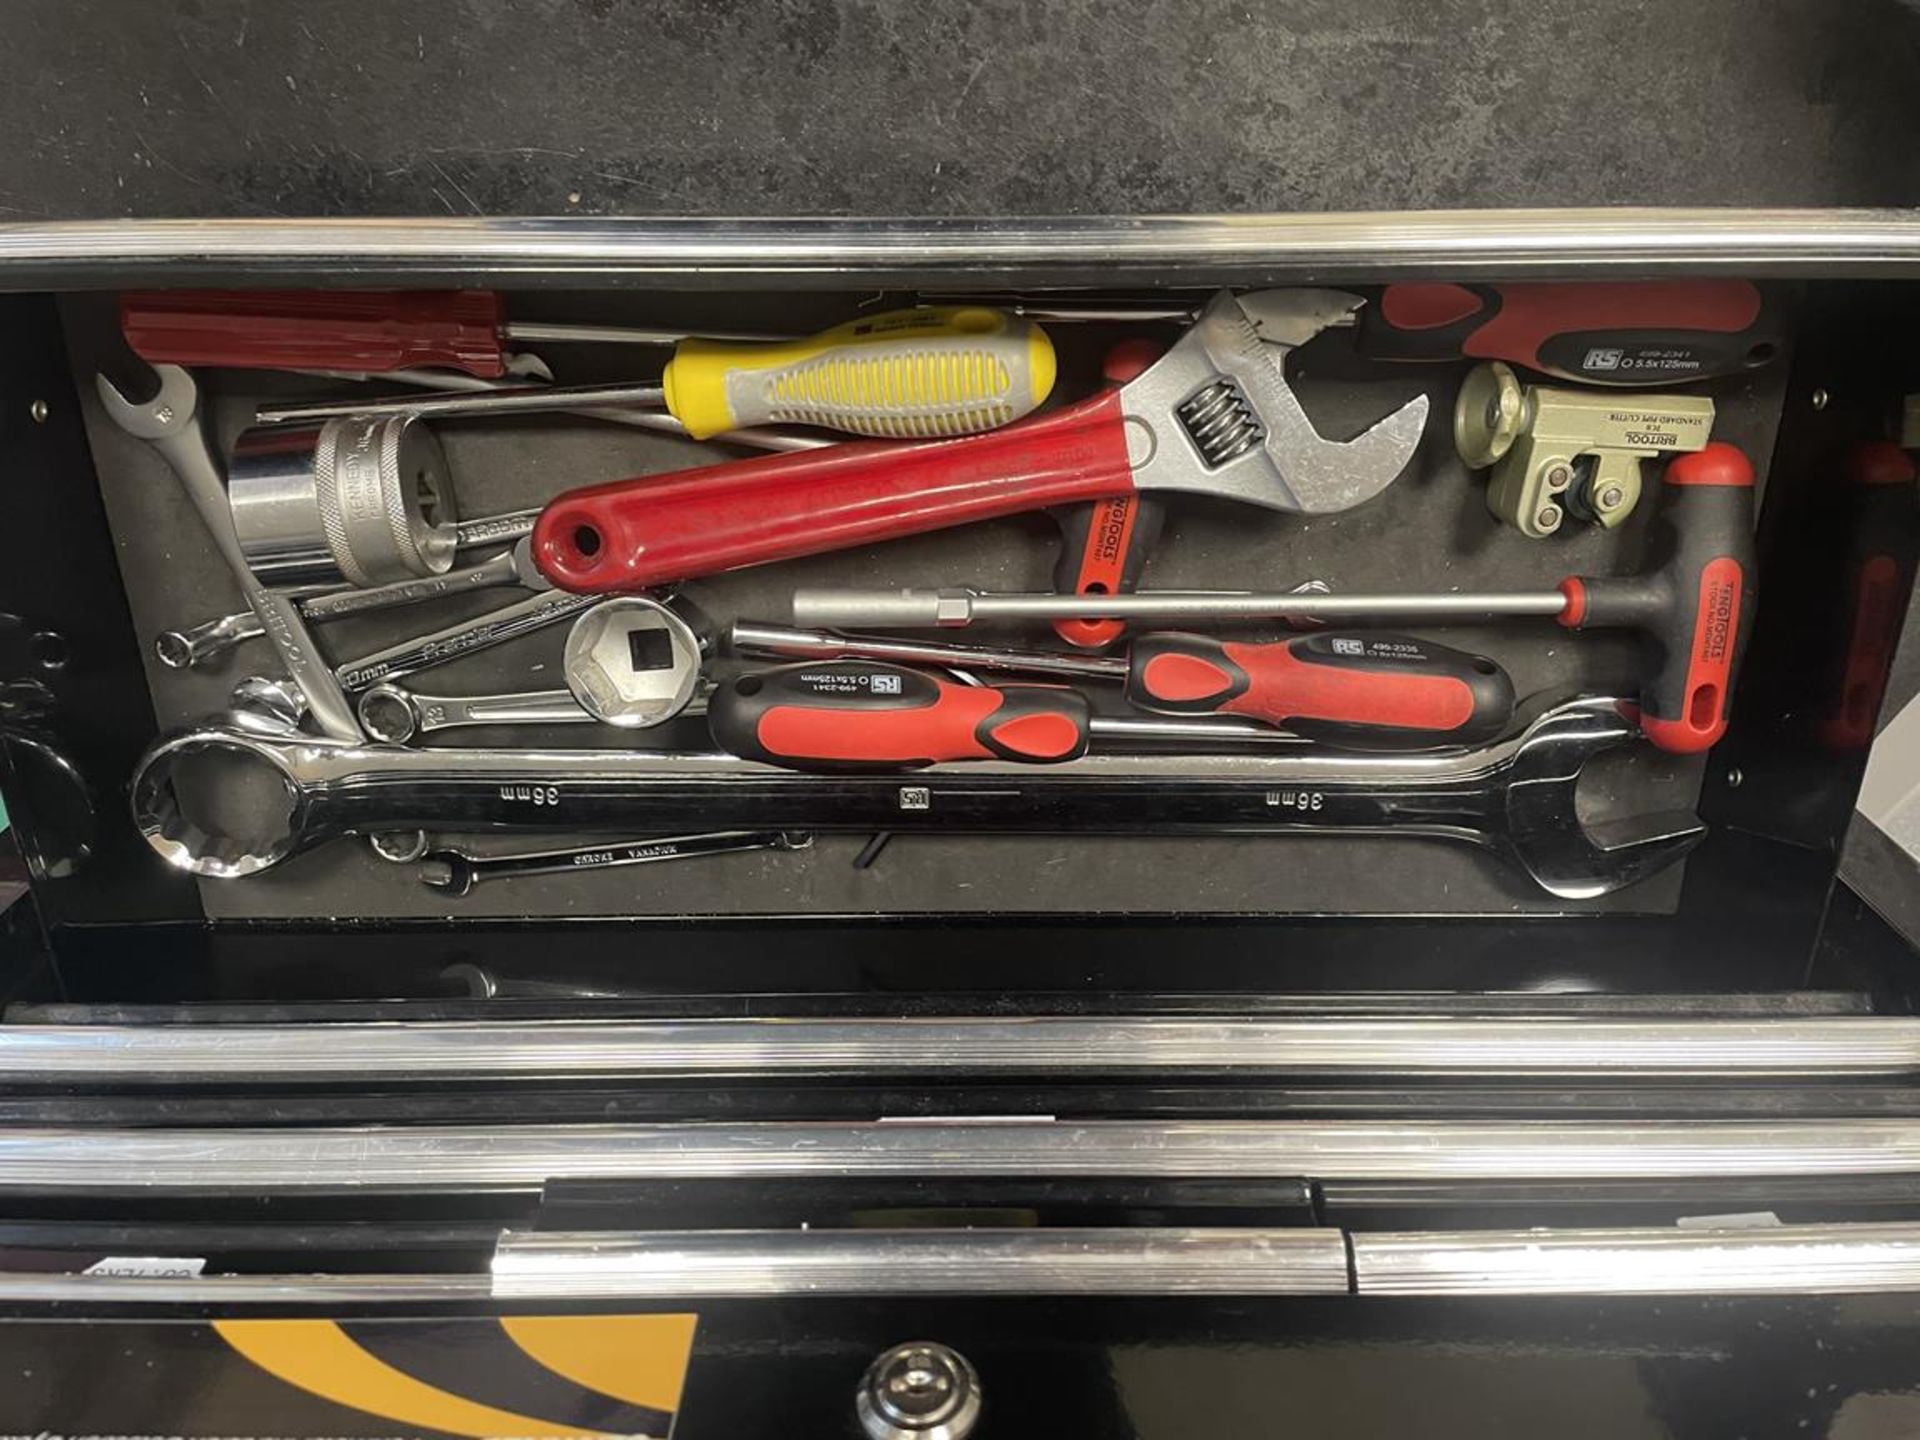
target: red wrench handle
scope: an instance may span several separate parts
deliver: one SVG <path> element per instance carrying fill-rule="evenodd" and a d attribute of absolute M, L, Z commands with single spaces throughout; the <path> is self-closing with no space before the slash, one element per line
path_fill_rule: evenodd
<path fill-rule="evenodd" d="M 970 439 L 902 444 L 849 444 L 721 464 L 660 476 L 625 480 L 563 493 L 545 507 L 533 530 L 533 552 L 540 572 L 559 588 L 582 593 L 618 592 L 904 536 L 1043 507 L 1131 492 L 1133 480 L 1118 396 L 1109 392 L 1067 409 Z"/>

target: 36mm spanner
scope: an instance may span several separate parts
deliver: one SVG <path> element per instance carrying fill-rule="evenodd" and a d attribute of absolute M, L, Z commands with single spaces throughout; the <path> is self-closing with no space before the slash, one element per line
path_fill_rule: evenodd
<path fill-rule="evenodd" d="M 1586 698 L 1557 705 L 1502 741 L 1472 750 L 1392 754 L 1299 750 L 1270 754 L 1092 756 L 1045 770 L 993 762 L 925 769 L 909 775 L 805 775 L 717 755 L 615 750 L 417 750 L 248 734 L 217 723 L 163 738 L 144 758 L 130 785 L 134 817 L 148 842 L 168 863 L 202 876 L 230 878 L 258 873 L 307 848 L 345 834 L 506 829 L 661 831 L 720 828 L 1013 833 L 1334 833 L 1421 836 L 1473 843 L 1516 863 L 1553 896 L 1583 900 L 1636 882 L 1674 862 L 1701 839 L 1705 829 L 1690 812 L 1641 815 L 1590 826 L 1574 804 L 1580 771 L 1597 755 L 1632 742 L 1638 733 L 1616 698 Z M 264 773 L 284 789 L 286 810 L 252 834 L 233 834 L 207 819 L 210 795 L 240 777 L 189 773 L 203 764 Z"/>

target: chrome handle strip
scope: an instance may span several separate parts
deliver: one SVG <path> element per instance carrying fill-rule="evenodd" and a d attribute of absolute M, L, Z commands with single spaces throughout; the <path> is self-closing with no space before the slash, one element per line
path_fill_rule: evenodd
<path fill-rule="evenodd" d="M 1821 1119 L 1804 1121 L 1720 1122 L 1078 1121 L 782 1122 L 552 1126 L 456 1126 L 170 1130 L 16 1128 L 0 1130 L 0 1189 L 61 1193 L 419 1193 L 531 1191 L 555 1179 L 755 1178 L 818 1175 L 948 1177 L 1061 1176 L 1192 1177 L 1309 1177 L 1322 1180 L 1435 1181 L 1653 1179 L 1920 1174 L 1920 1119 Z"/>
<path fill-rule="evenodd" d="M 1920 1019 L 1861 1017 L 1731 1020 L 1533 1019 L 1135 1018 L 691 1020 L 687 1021 L 0 1026 L 0 1081 L 10 1084 L 299 1082 L 660 1075 L 931 1074 L 1081 1075 L 1222 1072 L 1308 1076 L 1849 1077 L 1890 1076 L 1920 1072 Z"/>
<path fill-rule="evenodd" d="M 1920 1222 L 1735 1228 L 1637 1228 L 1459 1232 L 1350 1233 L 1328 1228 L 1153 1227 L 1010 1230 L 795 1230 L 507 1233 L 498 1243 L 490 1275 L 243 1275 L 176 1278 L 0 1272 L 0 1302 L 224 1306 L 609 1299 L 660 1301 L 817 1296 L 984 1295 L 1224 1296 L 1345 1295 L 1392 1297 L 1787 1295 L 1920 1292 Z"/>
<path fill-rule="evenodd" d="M 1116 1228 L 1003 1229 L 707 1231 L 622 1234 L 510 1233 L 502 1237 L 492 1265 L 494 1295 L 500 1298 L 610 1297 L 697 1298 L 756 1296 L 1069 1295 L 1348 1294 L 1349 1280 L 1344 1237 L 1334 1229 Z"/>
<path fill-rule="evenodd" d="M 1393 1296 L 1787 1294 L 1867 1293 L 1920 1290 L 1920 1224 L 1902 1222 L 1738 1228 L 1610 1229 L 1352 1235 L 1358 1293 Z"/>

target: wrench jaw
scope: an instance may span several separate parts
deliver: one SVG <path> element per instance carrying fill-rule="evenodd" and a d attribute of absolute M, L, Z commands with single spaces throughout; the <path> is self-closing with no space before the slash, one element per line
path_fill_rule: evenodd
<path fill-rule="evenodd" d="M 1302 291 L 1298 309 L 1291 315 L 1271 313 L 1287 292 L 1271 292 L 1258 320 L 1227 290 L 1215 295 L 1192 326 L 1164 357 L 1121 391 L 1135 478 L 1141 488 L 1181 490 L 1224 497 L 1281 511 L 1310 514 L 1342 512 L 1377 496 L 1405 470 L 1424 432 L 1430 401 L 1421 394 L 1350 441 L 1332 441 L 1320 435 L 1284 376 L 1288 350 L 1331 325 L 1342 323 L 1363 301 L 1336 291 Z"/>
<path fill-rule="evenodd" d="M 197 424 L 199 409 L 199 391 L 190 372 L 176 365 L 158 364 L 151 366 L 158 378 L 160 388 L 154 397 L 144 402 L 133 401 L 124 395 L 105 373 L 96 374 L 96 390 L 104 410 L 116 426 L 135 438 L 151 442 L 168 439 L 188 432 Z"/>
<path fill-rule="evenodd" d="M 1545 891 L 1567 900 L 1590 899 L 1635 884 L 1674 864 L 1703 839 L 1707 828 L 1689 811 L 1666 811 L 1590 824 L 1581 821 L 1574 800 L 1583 767 L 1600 754 L 1637 741 L 1639 729 L 1624 715 L 1621 700 L 1592 696 L 1558 705 L 1539 716 L 1522 734 L 1508 764 L 1503 848 Z"/>

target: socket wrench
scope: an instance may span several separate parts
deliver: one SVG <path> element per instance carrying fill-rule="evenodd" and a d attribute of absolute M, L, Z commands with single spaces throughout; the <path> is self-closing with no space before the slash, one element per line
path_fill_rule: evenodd
<path fill-rule="evenodd" d="M 235 532 L 227 498 L 225 477 L 204 431 L 198 384 L 189 372 L 175 365 L 154 366 L 160 384 L 157 393 L 144 403 L 126 398 L 104 374 L 96 376 L 96 386 L 104 411 L 118 427 L 153 447 L 179 479 L 285 669 L 306 698 L 307 706 L 322 733 L 339 741 L 359 741 L 364 738 L 341 686 L 309 632 L 295 600 L 270 591 L 254 576 Z"/>
<path fill-rule="evenodd" d="M 1031 833 L 1407 835 L 1473 843 L 1521 867 L 1541 888 L 1558 897 L 1583 900 L 1636 882 L 1675 862 L 1703 838 L 1704 828 L 1690 812 L 1646 813 L 1589 825 L 1574 804 L 1580 773 L 1592 759 L 1638 738 L 1621 699 L 1591 696 L 1554 705 L 1499 742 L 1467 750 L 1413 753 L 1335 752 L 1305 746 L 1288 752 L 1185 756 L 1095 755 L 1046 769 L 996 761 L 932 767 L 910 775 L 802 774 L 710 753 L 402 748 L 250 734 L 218 721 L 163 737 L 144 756 L 130 782 L 132 813 L 147 843 L 171 865 L 200 876 L 232 878 L 255 874 L 326 840 L 349 834 L 512 829 L 648 831 L 694 828 Z M 249 775 L 277 791 L 283 802 L 239 831 L 214 818 L 220 802 Z"/>

